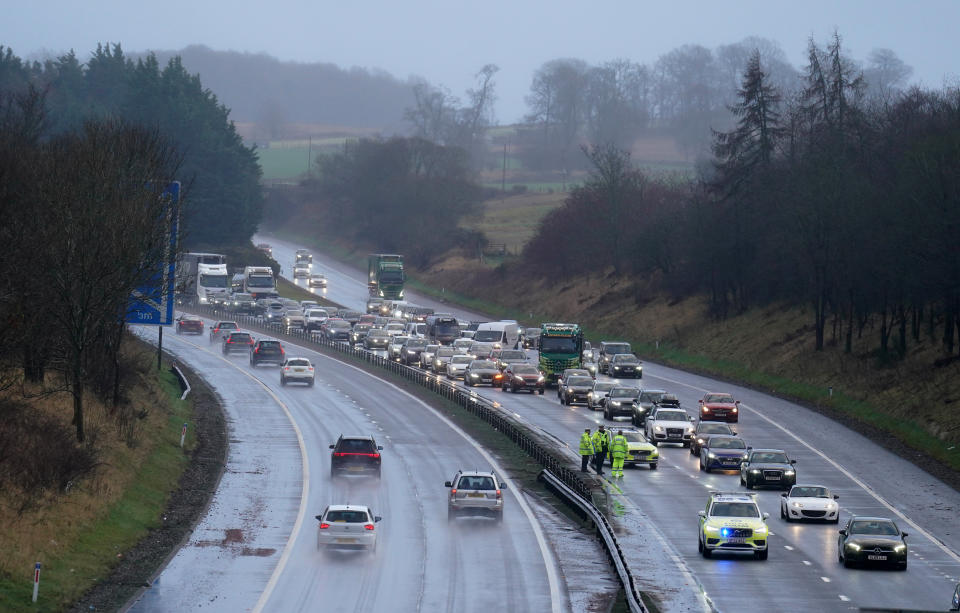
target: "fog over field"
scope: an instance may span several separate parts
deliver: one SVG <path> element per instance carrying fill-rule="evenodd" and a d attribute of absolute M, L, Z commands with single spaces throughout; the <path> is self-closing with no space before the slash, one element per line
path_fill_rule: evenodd
<path fill-rule="evenodd" d="M 475 75 L 486 64 L 498 65 L 495 114 L 498 123 L 511 123 L 523 118 L 534 70 L 555 58 L 579 58 L 592 65 L 620 58 L 652 65 L 662 55 L 684 44 L 698 44 L 710 49 L 756 35 L 779 43 L 791 65 L 803 66 L 808 38 L 823 42 L 837 29 L 851 57 L 864 62 L 874 49 L 890 49 L 913 70 L 911 82 L 935 88 L 955 80 L 960 72 L 956 64 L 960 43 L 954 32 L 960 20 L 960 4 L 954 0 L 928 0 L 918 4 L 893 0 L 811 1 L 793 4 L 743 0 L 732 3 L 685 0 L 656 3 L 625 0 L 591 3 L 568 0 L 452 4 L 426 0 L 342 3 L 295 0 L 272 3 L 214 0 L 200 2 L 179 0 L 150 4 L 103 0 L 80 3 L 52 0 L 48 2 L 22 2 L 6 6 L 0 25 L 0 43 L 22 57 L 40 58 L 74 50 L 83 62 L 100 42 L 120 43 L 126 53 L 180 49 L 197 43 L 213 49 L 267 54 L 281 60 L 383 70 L 403 81 L 416 75 L 459 96 L 476 84 Z"/>

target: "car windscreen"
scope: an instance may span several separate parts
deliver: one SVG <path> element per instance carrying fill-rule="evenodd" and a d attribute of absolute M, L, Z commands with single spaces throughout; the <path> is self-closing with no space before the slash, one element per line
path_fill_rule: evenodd
<path fill-rule="evenodd" d="M 493 330 L 478 330 L 473 337 L 475 341 L 488 342 L 495 342 L 499 341 L 503 338 L 503 334 L 501 331 Z"/>
<path fill-rule="evenodd" d="M 655 415 L 655 419 L 659 421 L 687 421 L 686 413 L 679 411 L 658 411 Z"/>
<path fill-rule="evenodd" d="M 640 401 L 653 404 L 659 403 L 663 395 L 663 392 L 645 392 L 640 395 Z"/>
<path fill-rule="evenodd" d="M 729 426 L 722 424 L 710 424 L 701 422 L 698 429 L 698 432 L 712 434 L 731 434 L 732 432 Z"/>
<path fill-rule="evenodd" d="M 308 367 L 311 365 L 308 359 L 291 359 L 287 361 L 287 366 L 302 367 Z"/>
<path fill-rule="evenodd" d="M 233 332 L 229 337 L 232 342 L 245 342 L 251 340 L 251 336 L 247 333 L 237 332 Z"/>
<path fill-rule="evenodd" d="M 381 330 L 372 330 L 368 333 L 367 337 L 371 339 L 388 339 L 392 337 L 389 334 Z"/>
<path fill-rule="evenodd" d="M 638 390 L 634 388 L 613 388 L 609 393 L 609 397 L 614 398 L 634 398 L 638 396 Z"/>
<path fill-rule="evenodd" d="M 404 326 L 403 324 L 399 324 L 393 323 L 395 324 L 389 324 L 384 328 L 388 331 L 402 331 L 404 330 Z"/>
<path fill-rule="evenodd" d="M 530 365 L 517 365 L 512 368 L 512 372 L 515 374 L 526 375 L 539 374 L 539 371 L 534 367 Z"/>
<path fill-rule="evenodd" d="M 630 354 L 618 354 L 613 357 L 613 362 L 618 364 L 623 363 L 637 363 L 638 359 L 634 356 Z"/>
<path fill-rule="evenodd" d="M 743 502 L 715 502 L 711 509 L 710 515 L 724 517 L 742 517 L 755 518 L 760 516 L 757 506 L 755 504 Z"/>
<path fill-rule="evenodd" d="M 850 534 L 879 535 L 882 536 L 896 536 L 898 533 L 897 529 L 893 523 L 888 521 L 874 521 L 862 520 L 853 522 L 849 531 Z"/>
<path fill-rule="evenodd" d="M 462 355 L 457 355 L 452 357 L 451 362 L 454 364 L 463 364 L 465 365 L 470 363 L 473 361 L 473 357 Z"/>
<path fill-rule="evenodd" d="M 372 440 L 366 439 L 345 439 L 341 439 L 335 451 L 349 453 L 376 453 L 376 448 Z"/>
<path fill-rule="evenodd" d="M 262 348 L 278 348 L 281 346 L 279 341 L 271 340 L 264 340 L 259 342 L 259 346 Z"/>
<path fill-rule="evenodd" d="M 539 340 L 541 353 L 575 354 L 578 351 L 575 339 L 571 338 L 563 338 L 545 337 L 541 335 Z"/>
<path fill-rule="evenodd" d="M 615 383 L 601 382 L 595 382 L 593 390 L 596 392 L 608 392 L 615 387 Z"/>
<path fill-rule="evenodd" d="M 526 355 L 523 351 L 513 350 L 505 350 L 500 354 L 500 359 L 504 360 L 513 359 L 526 359 Z"/>
<path fill-rule="evenodd" d="M 441 347 L 437 349 L 435 357 L 450 357 L 454 355 L 454 349 L 451 347 Z"/>
<path fill-rule="evenodd" d="M 369 324 L 358 323 L 353 327 L 354 331 L 362 332 L 364 331 L 368 331 L 371 329 L 371 325 Z"/>
<path fill-rule="evenodd" d="M 488 491 L 495 490 L 496 488 L 493 478 L 488 476 L 467 476 L 465 475 L 460 477 L 457 487 L 458 489 L 467 490 L 481 490 Z"/>
<path fill-rule="evenodd" d="M 407 348 L 417 348 L 422 349 L 426 347 L 426 341 L 422 339 L 409 339 L 405 344 Z"/>
<path fill-rule="evenodd" d="M 343 329 L 351 329 L 350 323 L 345 321 L 336 321 L 328 323 L 330 328 Z"/>
<path fill-rule="evenodd" d="M 591 377 L 577 376 L 572 376 L 574 377 L 569 377 L 568 381 L 564 382 L 569 386 L 593 386 L 593 380 Z"/>
<path fill-rule="evenodd" d="M 629 344 L 623 343 L 609 343 L 604 346 L 603 350 L 606 355 L 622 354 L 626 354 L 631 352 L 631 348 Z"/>
<path fill-rule="evenodd" d="M 709 447 L 712 449 L 745 449 L 746 447 L 745 443 L 739 439 L 714 438 L 709 440 Z"/>
<path fill-rule="evenodd" d="M 497 369 L 496 364 L 491 361 L 484 361 L 479 360 L 471 362 L 470 366 L 471 369 Z"/>
<path fill-rule="evenodd" d="M 220 330 L 236 330 L 239 326 L 233 322 L 223 322 L 218 325 Z"/>
<path fill-rule="evenodd" d="M 827 498 L 830 497 L 827 489 L 823 487 L 803 486 L 795 486 L 790 492 L 791 497 Z"/>
<path fill-rule="evenodd" d="M 367 523 L 369 520 L 368 514 L 364 511 L 345 510 L 330 510 L 325 517 L 325 522 Z"/>
<path fill-rule="evenodd" d="M 733 397 L 725 394 L 714 394 L 712 395 L 707 395 L 705 399 L 705 403 L 727 403 L 731 404 L 734 402 Z"/>
<path fill-rule="evenodd" d="M 750 461 L 754 463 L 788 463 L 788 459 L 784 453 L 774 452 L 756 452 L 751 455 Z"/>
<path fill-rule="evenodd" d="M 642 433 L 636 432 L 628 432 L 624 434 L 625 438 L 630 442 L 649 442 L 646 438 Z"/>

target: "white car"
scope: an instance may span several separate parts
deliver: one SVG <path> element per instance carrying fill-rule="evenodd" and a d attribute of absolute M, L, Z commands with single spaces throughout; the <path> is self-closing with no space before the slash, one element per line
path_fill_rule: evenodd
<path fill-rule="evenodd" d="M 310 276 L 308 282 L 309 287 L 320 287 L 327 288 L 327 280 L 324 274 L 316 273 L 311 275 Z"/>
<path fill-rule="evenodd" d="M 305 327 L 309 330 L 319 330 L 323 323 L 329 318 L 329 314 L 327 310 L 318 308 L 313 308 L 305 312 Z"/>
<path fill-rule="evenodd" d="M 686 447 L 690 446 L 695 427 L 690 423 L 691 419 L 683 410 L 672 408 L 656 408 L 652 414 L 646 419 L 645 433 L 650 442 L 656 446 L 662 443 L 679 443 Z"/>
<path fill-rule="evenodd" d="M 446 365 L 446 374 L 449 379 L 463 379 L 467 366 L 475 359 L 471 356 L 467 355 L 454 355 Z"/>
<path fill-rule="evenodd" d="M 400 360 L 402 353 L 403 344 L 407 341 L 408 337 L 406 336 L 394 335 L 391 339 L 387 349 L 388 355 L 388 359 L 393 360 Z"/>
<path fill-rule="evenodd" d="M 300 357 L 290 357 L 285 360 L 282 365 L 280 371 L 281 385 L 285 386 L 290 382 L 300 382 L 312 387 L 315 382 L 315 369 L 308 358 Z"/>
<path fill-rule="evenodd" d="M 832 494 L 827 487 L 816 485 L 798 485 L 791 486 L 790 492 L 781 493 L 780 516 L 787 521 L 810 519 L 822 520 L 838 524 L 840 514 L 839 505 L 835 502 L 840 497 Z"/>
<path fill-rule="evenodd" d="M 294 268 L 294 278 L 310 278 L 310 267 L 306 264 L 296 264 Z"/>
<path fill-rule="evenodd" d="M 361 505 L 328 505 L 322 514 L 315 516 L 318 521 L 317 545 L 318 549 L 334 547 L 343 548 L 365 548 L 372 553 L 376 551 L 377 539 L 377 532 L 376 523 L 380 522 L 382 518 L 373 514 L 369 507 Z"/>
<path fill-rule="evenodd" d="M 472 339 L 466 338 L 461 338 L 455 340 L 452 345 L 454 351 L 458 354 L 467 354 L 470 347 L 473 343 Z"/>
<path fill-rule="evenodd" d="M 401 323 L 388 323 L 383 329 L 389 334 L 394 337 L 399 336 L 404 334 L 405 330 L 404 331 L 405 325 Z"/>

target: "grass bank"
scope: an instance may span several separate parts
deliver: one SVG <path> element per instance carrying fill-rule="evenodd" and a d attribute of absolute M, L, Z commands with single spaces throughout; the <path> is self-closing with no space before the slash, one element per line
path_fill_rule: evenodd
<path fill-rule="evenodd" d="M 158 524 L 168 498 L 188 463 L 188 454 L 196 442 L 189 426 L 184 450 L 179 447 L 182 423 L 192 423 L 192 403 L 190 399 L 181 402 L 179 382 L 167 367 L 157 372 L 154 352 L 137 342 L 130 340 L 123 355 L 136 369 L 136 381 L 124 392 L 135 410 L 136 430 L 119 436 L 109 408 L 89 398 L 87 427 L 89 435 L 96 438 L 102 462 L 96 473 L 37 510 L 20 517 L 0 509 L 0 539 L 3 543 L 3 555 L 0 561 L 0 610 L 12 613 L 62 611 L 98 582 L 108 577 L 112 568 L 122 561 L 124 554 Z M 69 400 L 48 397 L 34 403 L 36 410 L 64 413 Z M 33 562 L 43 564 L 38 602 L 31 603 Z"/>

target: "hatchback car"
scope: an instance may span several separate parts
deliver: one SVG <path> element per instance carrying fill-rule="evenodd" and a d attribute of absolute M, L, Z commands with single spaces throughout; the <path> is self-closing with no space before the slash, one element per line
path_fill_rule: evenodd
<path fill-rule="evenodd" d="M 283 363 L 285 359 L 285 352 L 280 341 L 274 340 L 259 340 L 251 347 L 250 354 L 250 365 L 255 367 L 262 363 L 270 363 L 279 365 Z"/>
<path fill-rule="evenodd" d="M 514 350 L 506 349 L 501 351 L 497 359 L 497 365 L 502 370 L 511 364 L 527 363 L 529 361 L 525 351 L 521 350 Z"/>
<path fill-rule="evenodd" d="M 369 507 L 360 505 L 328 505 L 322 514 L 314 516 L 318 520 L 317 549 L 332 547 L 343 548 L 356 548 L 367 549 L 372 553 L 376 551 L 377 541 L 377 529 L 375 524 L 381 521 L 381 517 L 373 514 Z"/>
<path fill-rule="evenodd" d="M 691 455 L 699 455 L 700 448 L 709 436 L 714 435 L 724 435 L 734 436 L 738 433 L 733 430 L 731 426 L 724 422 L 700 421 L 695 428 L 693 437 L 689 448 Z"/>
<path fill-rule="evenodd" d="M 588 393 L 587 402 L 588 408 L 592 410 L 599 410 L 603 408 L 607 395 L 612 388 L 617 386 L 616 382 L 608 381 L 598 381 L 594 382 L 592 390 Z"/>
<path fill-rule="evenodd" d="M 512 393 L 516 393 L 520 391 L 528 391 L 532 393 L 544 394 L 545 388 L 545 378 L 541 372 L 535 367 L 529 364 L 524 363 L 508 365 L 504 370 L 501 385 L 501 389 L 508 390 Z"/>
<path fill-rule="evenodd" d="M 254 345 L 254 340 L 250 334 L 246 332 L 231 332 L 223 338 L 222 349 L 222 353 L 226 355 L 233 352 L 241 351 L 246 352 Z"/>
<path fill-rule="evenodd" d="M 210 329 L 208 337 L 210 344 L 223 339 L 227 335 L 232 332 L 239 330 L 239 325 L 233 321 L 217 321 Z"/>
<path fill-rule="evenodd" d="M 888 518 L 855 516 L 851 516 L 843 529 L 839 529 L 838 546 L 838 559 L 846 568 L 858 564 L 869 564 L 894 566 L 899 570 L 906 570 L 908 563 L 908 548 L 905 539 L 908 534 L 900 530 L 894 521 Z"/>
<path fill-rule="evenodd" d="M 440 346 L 436 351 L 431 365 L 430 366 L 435 374 L 441 374 L 446 372 L 446 364 L 448 363 L 455 353 L 453 347 L 447 346 Z"/>
<path fill-rule="evenodd" d="M 327 288 L 327 280 L 324 275 L 325 274 L 316 273 L 309 276 L 308 287 L 318 287 Z"/>
<path fill-rule="evenodd" d="M 576 403 L 588 404 L 588 395 L 593 389 L 594 380 L 590 376 L 570 375 L 563 381 L 560 391 L 560 405 L 572 405 Z"/>
<path fill-rule="evenodd" d="M 291 382 L 300 382 L 305 383 L 311 388 L 315 382 L 315 370 L 309 359 L 302 357 L 292 357 L 285 360 L 281 365 L 280 378 L 281 385 L 284 386 Z"/>
<path fill-rule="evenodd" d="M 176 334 L 184 334 L 188 333 L 193 334 L 203 334 L 204 328 L 204 324 L 202 319 L 196 316 L 190 315 L 180 315 L 176 321 Z"/>
<path fill-rule="evenodd" d="M 331 479 L 343 472 L 350 474 L 371 474 L 379 478 L 381 474 L 381 468 L 382 460 L 380 452 L 384 448 L 378 445 L 373 436 L 347 436 L 341 435 L 335 444 L 330 444 L 331 454 Z"/>
<path fill-rule="evenodd" d="M 464 372 L 464 381 L 467 386 L 488 385 L 494 386 L 499 385 L 501 372 L 493 360 L 475 359 L 468 364 Z"/>
<path fill-rule="evenodd" d="M 449 379 L 463 379 L 466 368 L 473 360 L 472 356 L 463 354 L 459 354 L 451 357 L 446 366 L 446 374 Z"/>
<path fill-rule="evenodd" d="M 363 343 L 364 348 L 368 350 L 386 350 L 392 338 L 389 334 L 382 330 L 376 329 L 372 329 L 364 336 Z"/>
<path fill-rule="evenodd" d="M 620 386 L 616 386 L 610 390 L 604 403 L 604 419 L 611 420 L 618 417 L 633 417 L 633 403 L 639 397 L 640 389 L 634 387 Z"/>
<path fill-rule="evenodd" d="M 493 472 L 465 471 L 458 471 L 452 480 L 445 482 L 445 487 L 450 488 L 450 494 L 448 500 L 448 520 L 453 521 L 457 516 L 468 514 L 474 515 L 478 514 L 492 516 L 497 522 L 501 522 L 503 517 L 503 502 L 502 491 L 505 487 Z"/>

